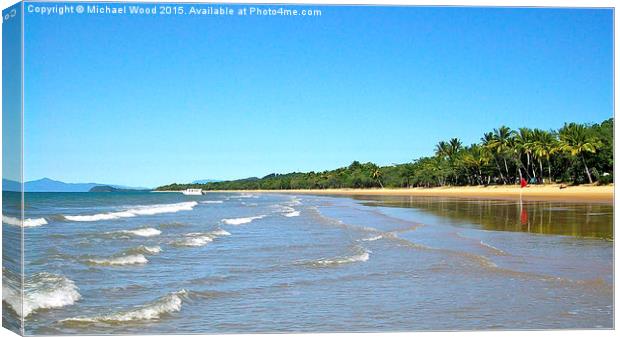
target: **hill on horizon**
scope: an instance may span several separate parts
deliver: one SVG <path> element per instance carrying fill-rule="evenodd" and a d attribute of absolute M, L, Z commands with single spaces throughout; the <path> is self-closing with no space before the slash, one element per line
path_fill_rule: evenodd
<path fill-rule="evenodd" d="M 29 181 L 24 183 L 24 192 L 88 192 L 93 188 L 99 186 L 109 186 L 120 189 L 139 190 L 150 190 L 150 188 L 138 187 L 131 187 L 101 183 L 68 183 L 48 178 L 43 178 L 37 180 Z M 19 183 L 11 180 L 3 179 L 3 190 L 8 191 L 20 191 Z"/>

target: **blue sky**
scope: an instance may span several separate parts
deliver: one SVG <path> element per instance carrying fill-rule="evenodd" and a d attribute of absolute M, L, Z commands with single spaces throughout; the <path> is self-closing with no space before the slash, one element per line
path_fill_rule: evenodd
<path fill-rule="evenodd" d="M 47 177 L 70 182 L 95 182 L 146 186 L 208 178 L 233 179 L 272 173 L 331 169 L 349 164 L 353 160 L 372 161 L 382 165 L 405 162 L 431 153 L 437 141 L 457 136 L 467 144 L 478 141 L 483 133 L 503 124 L 513 127 L 559 128 L 565 121 L 598 122 L 613 116 L 612 10 L 474 8 L 322 7 L 321 17 L 228 17 L 79 15 L 49 16 L 26 14 L 25 56 L 25 180 Z"/>

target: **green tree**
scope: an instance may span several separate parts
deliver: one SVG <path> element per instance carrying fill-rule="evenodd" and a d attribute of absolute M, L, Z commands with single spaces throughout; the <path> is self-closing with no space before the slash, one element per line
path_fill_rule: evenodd
<path fill-rule="evenodd" d="M 566 124 L 559 130 L 560 140 L 560 149 L 565 152 L 576 158 L 578 157 L 582 160 L 589 183 L 593 182 L 590 172 L 586 162 L 585 155 L 587 153 L 596 153 L 596 150 L 602 146 L 601 140 L 594 136 L 590 129 L 581 124 L 573 123 Z"/>
<path fill-rule="evenodd" d="M 542 159 L 546 159 L 547 163 L 548 172 L 548 176 L 549 182 L 552 182 L 553 180 L 551 168 L 551 156 L 559 150 L 558 142 L 555 134 L 551 132 L 538 129 L 534 129 L 532 133 L 532 149 L 534 157 L 538 160 L 540 168 L 541 176 L 543 171 Z"/>

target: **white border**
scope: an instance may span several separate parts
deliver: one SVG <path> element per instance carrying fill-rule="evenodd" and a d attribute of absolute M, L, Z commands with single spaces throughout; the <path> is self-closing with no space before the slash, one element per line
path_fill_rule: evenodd
<path fill-rule="evenodd" d="M 123 0 L 127 2 L 176 3 L 181 2 L 204 3 L 232 3 L 293 4 L 340 5 L 395 5 L 418 6 L 478 6 L 501 7 L 572 7 L 605 8 L 616 8 L 616 1 L 610 0 L 597 0 L 593 1 L 583 0 L 445 0 L 438 1 L 420 0 L 390 0 L 386 1 L 374 0 L 311 0 L 299 1 L 281 0 L 277 1 L 271 0 L 237 0 L 215 1 L 195 0 L 191 1 L 157 0 L 144 1 L 132 0 Z M 452 336 L 482 336 L 489 337 L 498 335 L 511 337 L 524 335 L 529 336 L 548 336 L 553 337 L 558 336 L 615 336 L 615 330 L 545 330 L 543 331 L 475 331 L 453 332 L 415 332 L 393 333 L 333 333 L 321 334 L 315 333 L 303 334 L 303 336 L 335 336 L 344 337 L 361 336 L 368 337 L 391 336 L 407 336 L 432 337 L 439 336 L 443 337 Z M 618 58 L 617 47 L 618 27 L 615 23 L 615 12 L 614 14 L 614 118 L 615 116 L 615 102 L 618 95 L 618 90 L 616 86 L 618 75 L 615 68 Z M 618 315 L 615 306 L 619 297 L 614 284 L 614 326 L 617 321 Z M 270 334 L 247 334 L 241 335 L 230 334 L 222 336 L 238 337 L 244 336 L 258 337 L 274 336 Z M 15 0 L 3 1 L 0 9 L 4 9 L 20 2 Z M 614 283 L 616 271 L 619 263 L 615 258 L 618 247 L 614 243 Z M 107 2 L 92 0 L 66 0 L 62 2 Z M 616 232 L 616 226 L 620 215 L 614 211 L 614 234 Z M 614 157 L 618 158 L 620 151 L 616 145 L 614 151 Z M 616 141 L 620 133 L 616 127 L 613 134 Z M 614 165 L 614 176 L 618 177 L 619 169 Z M 150 335 L 165 337 L 187 335 Z M 280 334 L 284 336 L 296 336 L 296 334 Z M 615 199 L 614 210 L 619 202 Z M 1 58 L 2 47 L 0 43 L 0 60 Z M 0 37 L 3 30 L 0 24 Z M 2 151 L 0 146 L 0 165 Z M 2 127 L 0 118 L 0 136 Z M 618 191 L 614 185 L 614 194 Z M 129 336 L 145 336 L 143 335 L 125 335 Z M 0 79 L 3 74 L 0 68 Z M 0 96 L 0 107 L 3 99 Z M 50 2 L 54 0 L 40 0 Z M 2 329 L 4 334 L 8 330 Z M 2 199 L 0 193 L 0 205 Z M 2 87 L 0 82 L 0 93 Z M 2 253 L 0 249 L 0 259 Z"/>

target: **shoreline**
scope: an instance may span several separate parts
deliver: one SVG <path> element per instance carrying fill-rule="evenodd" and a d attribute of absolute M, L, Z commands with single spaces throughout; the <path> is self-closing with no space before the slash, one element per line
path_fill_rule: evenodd
<path fill-rule="evenodd" d="M 590 185 L 568 186 L 561 189 L 559 183 L 550 185 L 531 185 L 525 188 L 521 188 L 517 185 L 469 186 L 421 188 L 396 188 L 374 189 L 307 189 L 285 190 L 213 190 L 203 191 L 207 193 L 274 193 L 297 194 L 332 195 L 409 196 L 447 197 L 464 198 L 497 199 L 520 199 L 534 201 L 568 201 L 613 203 L 614 197 L 614 185 L 596 186 Z M 161 192 L 182 192 L 180 191 L 157 191 Z"/>

